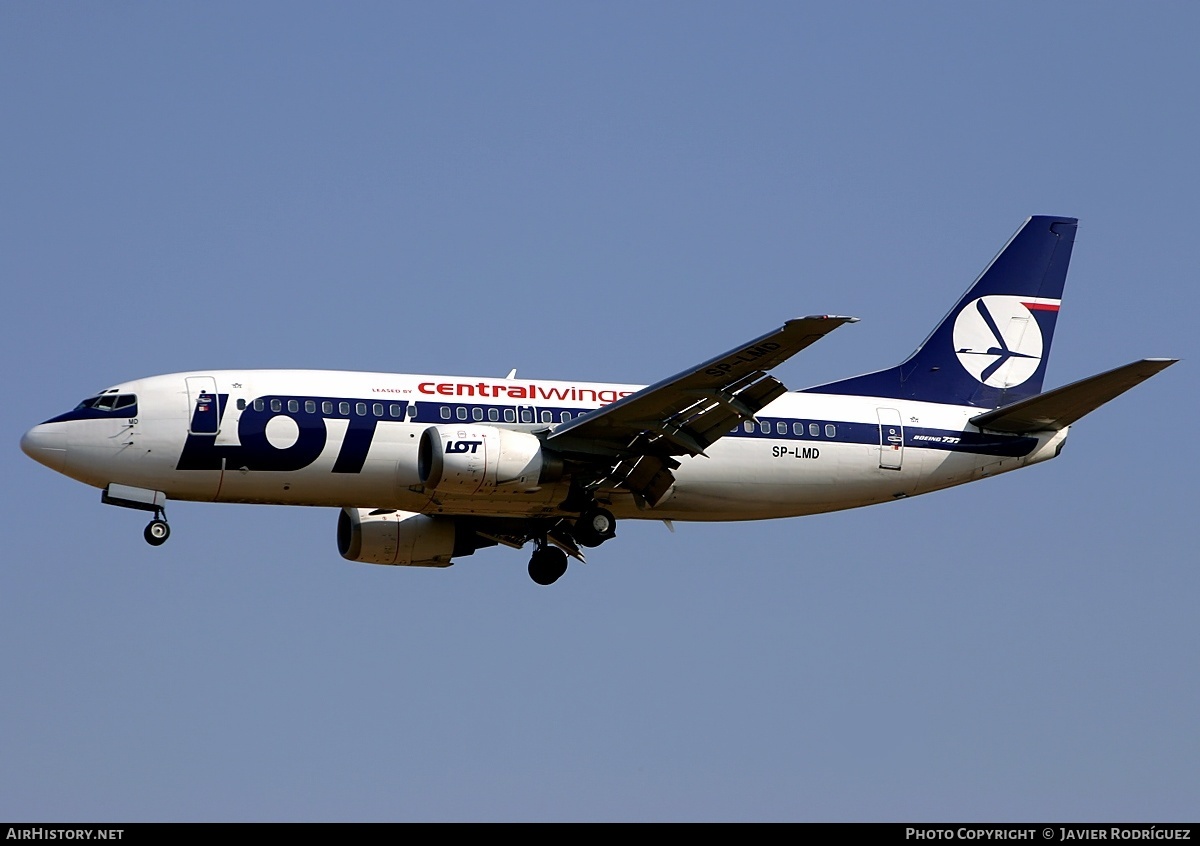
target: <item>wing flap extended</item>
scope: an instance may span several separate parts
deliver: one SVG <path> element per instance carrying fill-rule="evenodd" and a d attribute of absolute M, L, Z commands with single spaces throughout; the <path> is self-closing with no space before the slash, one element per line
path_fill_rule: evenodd
<path fill-rule="evenodd" d="M 623 458 L 646 453 L 664 455 L 698 454 L 740 421 L 751 417 L 787 390 L 777 379 L 764 373 L 847 322 L 856 322 L 856 318 L 836 316 L 812 316 L 788 321 L 781 328 L 558 427 L 547 439 L 550 446 L 563 452 Z"/>
<path fill-rule="evenodd" d="M 757 413 L 788 390 L 779 380 L 765 373 L 842 325 L 858 319 L 842 316 L 811 316 L 787 321 L 781 328 L 567 423 L 545 438 L 549 447 L 576 460 L 589 461 L 603 465 L 591 485 L 593 490 L 619 488 L 632 492 L 641 504 L 655 505 L 674 484 L 673 470 L 680 465 L 671 456 L 705 454 L 705 450 L 743 421 L 753 419 Z"/>
<path fill-rule="evenodd" d="M 623 489 L 632 493 L 639 505 L 652 507 L 658 503 L 675 482 L 672 472 L 680 463 L 671 458 L 651 455 L 642 455 L 620 461 L 609 474 L 595 486 L 598 491 Z"/>
<path fill-rule="evenodd" d="M 980 428 L 1015 434 L 1057 430 L 1067 427 L 1104 404 L 1172 365 L 1179 360 L 1155 358 L 1137 361 L 1123 366 L 973 417 L 969 421 Z"/>

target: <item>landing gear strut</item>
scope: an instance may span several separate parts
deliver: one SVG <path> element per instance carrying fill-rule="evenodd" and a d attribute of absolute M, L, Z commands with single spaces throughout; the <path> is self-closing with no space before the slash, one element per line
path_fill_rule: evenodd
<path fill-rule="evenodd" d="M 547 543 L 544 538 L 537 542 L 537 546 L 529 562 L 528 571 L 531 578 L 535 583 L 545 586 L 552 584 L 560 578 L 566 571 L 568 564 L 567 555 L 560 549 Z"/>
<path fill-rule="evenodd" d="M 167 497 L 165 492 L 145 489 L 113 483 L 105 487 L 101 495 L 101 501 L 106 504 L 143 511 L 152 512 L 154 517 L 144 530 L 144 538 L 151 546 L 158 546 L 166 542 L 170 534 L 170 529 L 166 521 L 164 509 Z"/>

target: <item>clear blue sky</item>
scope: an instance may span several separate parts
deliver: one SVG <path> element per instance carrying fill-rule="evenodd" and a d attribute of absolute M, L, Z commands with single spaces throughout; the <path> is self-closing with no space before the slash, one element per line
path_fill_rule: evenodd
<path fill-rule="evenodd" d="M 1199 8 L 1195 3 L 250 3 L 9 3 L 0 4 L 0 336 L 8 391 L 0 406 L 4 552 L 0 590 L 0 819 L 81 820 L 1196 820 L 1200 792 L 1200 702 L 1196 482 L 1186 427 L 1196 416 Z M 1147 355 L 1186 360 L 1077 425 L 1060 460 L 991 481 L 871 509 L 765 524 L 632 524 L 549 590 L 527 579 L 524 553 L 488 549 L 444 571 L 373 568 L 337 556 L 334 511 L 183 503 L 171 507 L 173 539 L 159 550 L 142 542 L 143 515 L 100 505 L 98 493 L 38 466 L 18 451 L 20 433 L 108 384 L 155 373 L 227 367 L 303 367 L 652 382 L 799 315 L 826 312 L 862 317 L 777 371 L 794 388 L 893 364 L 909 353 L 1028 214 L 1074 215 L 1082 219 L 1047 383 L 1056 386 Z"/>

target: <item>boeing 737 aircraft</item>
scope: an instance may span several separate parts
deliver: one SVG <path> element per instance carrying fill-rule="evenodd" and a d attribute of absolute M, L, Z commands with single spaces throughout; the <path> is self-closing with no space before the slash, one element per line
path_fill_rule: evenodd
<path fill-rule="evenodd" d="M 938 490 L 1057 457 L 1073 422 L 1176 361 L 1148 358 L 1048 392 L 1041 391 L 1078 221 L 1071 218 L 1036 216 L 1029 218 L 917 350 L 898 366 L 793 392 L 767 372 L 855 317 L 821 315 L 789 320 L 780 328 L 648 387 L 621 384 L 325 371 L 201 371 L 144 378 L 110 387 L 24 434 L 20 445 L 32 459 L 102 491 L 102 502 L 154 513 L 144 538 L 156 546 L 170 535 L 164 509 L 168 499 L 340 507 L 336 533 L 338 549 L 348 560 L 391 565 L 444 566 L 485 546 L 534 544 L 527 571 L 537 584 L 552 584 L 567 570 L 567 560 L 614 537 L 618 519 L 717 521 L 791 517 L 868 505 Z"/>

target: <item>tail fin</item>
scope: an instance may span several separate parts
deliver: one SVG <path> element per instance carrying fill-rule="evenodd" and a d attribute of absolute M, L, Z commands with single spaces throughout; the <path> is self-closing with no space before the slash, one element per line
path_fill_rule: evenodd
<path fill-rule="evenodd" d="M 895 367 L 807 389 L 815 393 L 866 395 L 993 408 L 1040 394 L 1076 231 L 1077 219 L 1036 215 L 1028 219 L 925 341 L 907 360 Z"/>

